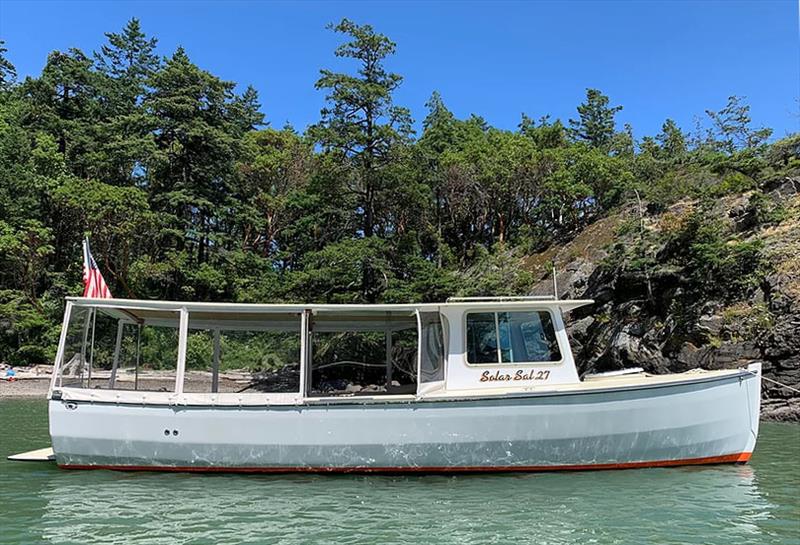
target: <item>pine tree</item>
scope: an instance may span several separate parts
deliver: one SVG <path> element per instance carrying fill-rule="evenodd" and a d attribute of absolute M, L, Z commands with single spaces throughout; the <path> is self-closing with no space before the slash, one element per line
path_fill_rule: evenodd
<path fill-rule="evenodd" d="M 238 119 L 241 123 L 241 129 L 245 131 L 254 130 L 261 126 L 270 124 L 264 122 L 264 114 L 260 111 L 262 106 L 259 101 L 257 90 L 251 85 L 248 86 L 242 95 L 235 97 L 231 107 L 234 117 Z"/>
<path fill-rule="evenodd" d="M 193 64 L 183 49 L 179 48 L 160 71 L 156 72 L 151 79 L 152 90 L 145 99 L 145 106 L 148 114 L 155 124 L 154 136 L 155 150 L 151 159 L 150 198 L 155 208 L 169 214 L 173 219 L 171 227 L 163 232 L 167 239 L 173 239 L 168 245 L 188 250 L 190 259 L 197 263 L 205 263 L 209 258 L 209 247 L 219 247 L 217 237 L 224 237 L 220 220 L 235 171 L 234 164 L 240 153 L 240 141 L 245 123 L 237 114 L 239 110 L 235 105 L 234 84 L 221 80 Z M 178 229 L 179 236 L 174 239 L 174 229 Z"/>
<path fill-rule="evenodd" d="M 393 105 L 392 95 L 402 81 L 402 76 L 386 71 L 384 61 L 395 52 L 395 44 L 387 37 L 374 31 L 370 25 L 360 26 L 344 18 L 339 24 L 329 26 L 333 31 L 346 35 L 350 40 L 336 48 L 335 56 L 357 60 L 359 64 L 357 75 L 322 70 L 315 88 L 328 90 L 327 100 L 329 105 L 321 111 L 322 120 L 309 131 L 325 151 L 332 154 L 342 163 L 352 168 L 352 182 L 348 190 L 357 196 L 362 214 L 362 232 L 365 237 L 374 236 L 376 224 L 376 203 L 380 200 L 381 194 L 389 189 L 387 177 L 382 173 L 393 161 L 392 151 L 396 145 L 408 142 L 412 133 L 410 113 L 407 109 Z"/>
<path fill-rule="evenodd" d="M 82 178 L 90 169 L 91 159 L 89 155 L 95 149 L 96 137 L 94 127 L 99 117 L 100 105 L 97 89 L 97 77 L 91 70 L 91 61 L 82 51 L 73 48 L 66 52 L 54 51 L 48 55 L 47 62 L 39 79 L 28 78 L 22 85 L 22 91 L 25 98 L 25 112 L 22 117 L 24 123 L 29 127 L 44 131 L 55 139 L 58 151 L 65 159 L 71 171 Z"/>
<path fill-rule="evenodd" d="M 150 39 L 142 32 L 138 19 L 132 18 L 119 33 L 105 33 L 108 41 L 94 56 L 99 89 L 103 104 L 102 120 L 96 126 L 98 144 L 93 172 L 94 177 L 115 185 L 135 185 L 141 183 L 144 175 L 143 168 L 153 150 L 151 134 L 152 123 L 141 104 L 147 91 L 147 83 L 160 67 L 160 61 L 154 51 L 158 41 L 154 38 Z"/>
<path fill-rule="evenodd" d="M 668 159 L 674 159 L 685 155 L 687 148 L 685 136 L 673 119 L 667 119 L 662 126 L 661 132 L 656 136 L 656 140 L 660 145 L 664 157 Z"/>
<path fill-rule="evenodd" d="M 609 98 L 597 89 L 586 89 L 586 101 L 577 107 L 579 116 L 578 120 L 569 119 L 570 133 L 575 141 L 583 141 L 596 148 L 605 149 L 609 144 L 615 132 L 615 114 L 622 110 L 622 106 L 609 107 Z"/>
<path fill-rule="evenodd" d="M 94 54 L 97 70 L 115 82 L 115 90 L 120 94 L 114 98 L 119 102 L 117 106 L 123 108 L 131 108 L 143 94 L 146 82 L 160 66 L 160 61 L 155 52 L 157 44 L 157 38 L 148 39 L 142 30 L 138 19 L 132 17 L 120 33 L 105 33 L 109 43 L 102 46 L 100 51 Z"/>
<path fill-rule="evenodd" d="M 0 91 L 8 90 L 16 81 L 17 74 L 14 65 L 7 59 L 5 54 L 8 51 L 3 40 L 0 40 Z"/>
<path fill-rule="evenodd" d="M 539 149 L 548 149 L 565 147 L 567 144 L 567 137 L 566 130 L 559 118 L 554 122 L 550 122 L 550 116 L 546 115 L 541 117 L 538 122 L 523 113 L 521 121 L 518 126 L 520 133 L 533 139 Z"/>
<path fill-rule="evenodd" d="M 744 97 L 730 96 L 725 107 L 719 111 L 705 110 L 711 120 L 713 128 L 711 133 L 719 147 L 724 151 L 730 154 L 741 148 L 756 148 L 765 142 L 772 135 L 772 129 L 764 128 L 751 128 L 750 106 L 744 102 Z"/>

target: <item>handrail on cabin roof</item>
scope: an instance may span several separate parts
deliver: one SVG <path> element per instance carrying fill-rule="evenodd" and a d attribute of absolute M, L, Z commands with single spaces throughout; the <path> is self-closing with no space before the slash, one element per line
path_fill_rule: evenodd
<path fill-rule="evenodd" d="M 560 306 L 565 311 L 593 303 L 593 300 L 568 299 L 562 300 L 549 296 L 514 296 L 449 298 L 445 303 L 367 304 L 268 304 L 176 301 L 84 298 L 67 296 L 65 300 L 81 306 L 103 307 L 107 308 L 170 311 L 176 312 L 183 308 L 191 312 L 224 312 L 261 313 L 275 312 L 280 313 L 295 313 L 307 310 L 314 312 L 392 312 L 435 311 L 450 305 L 461 307 L 468 306 L 484 307 L 503 303 L 516 307 L 537 303 L 549 306 Z"/>
<path fill-rule="evenodd" d="M 448 297 L 445 302 L 485 302 L 496 301 L 500 302 L 505 301 L 552 301 L 556 300 L 555 296 L 549 295 L 530 295 L 526 296 L 483 296 L 461 297 Z"/>

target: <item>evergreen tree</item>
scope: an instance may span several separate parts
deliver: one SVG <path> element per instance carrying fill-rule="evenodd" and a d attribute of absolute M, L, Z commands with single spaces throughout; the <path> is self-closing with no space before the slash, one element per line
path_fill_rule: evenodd
<path fill-rule="evenodd" d="M 91 69 L 91 60 L 79 49 L 71 49 L 67 52 L 54 51 L 50 55 L 39 79 L 28 78 L 21 87 L 25 98 L 25 111 L 22 117 L 22 122 L 33 129 L 43 131 L 52 136 L 57 143 L 58 152 L 62 154 L 70 171 L 81 178 L 91 171 L 91 155 L 97 146 L 96 125 L 100 118 L 101 104 L 98 93 L 97 76 Z"/>
<path fill-rule="evenodd" d="M 138 19 L 132 18 L 120 33 L 106 33 L 108 43 L 103 45 L 100 51 L 94 54 L 99 90 L 102 97 L 103 110 L 102 121 L 96 125 L 98 145 L 95 155 L 93 177 L 115 185 L 132 185 L 141 184 L 144 174 L 144 168 L 153 152 L 153 144 L 151 136 L 152 123 L 141 103 L 147 91 L 147 83 L 160 67 L 160 61 L 154 51 L 158 41 L 154 38 L 150 39 L 142 32 Z"/>
<path fill-rule="evenodd" d="M 17 74 L 14 66 L 6 57 L 7 49 L 3 40 L 0 40 L 0 91 L 7 91 L 16 81 Z"/>
<path fill-rule="evenodd" d="M 662 151 L 665 158 L 670 159 L 675 159 L 685 155 L 687 148 L 686 143 L 686 139 L 682 131 L 672 119 L 667 119 L 662 126 L 661 132 L 656 136 L 656 140 L 660 145 Z"/>
<path fill-rule="evenodd" d="M 142 30 L 138 19 L 132 18 L 127 23 L 121 33 L 105 33 L 109 43 L 102 46 L 100 51 L 94 54 L 96 65 L 99 72 L 107 76 L 114 83 L 113 88 L 117 96 L 110 97 L 116 110 L 125 112 L 130 110 L 144 94 L 146 83 L 159 67 L 160 61 L 155 52 L 157 42 L 156 38 L 148 39 Z"/>
<path fill-rule="evenodd" d="M 550 122 L 550 116 L 546 115 L 541 117 L 538 122 L 523 113 L 521 121 L 518 126 L 520 133 L 532 139 L 540 149 L 547 149 L 565 147 L 567 144 L 567 132 L 560 119 L 558 119 L 554 122 Z"/>
<path fill-rule="evenodd" d="M 597 89 L 586 89 L 586 101 L 577 107 L 579 116 L 578 120 L 569 119 L 570 133 L 575 141 L 583 141 L 596 148 L 605 149 L 610 143 L 615 131 L 615 114 L 622 110 L 622 106 L 609 107 L 609 98 Z"/>
<path fill-rule="evenodd" d="M 264 122 L 264 115 L 261 111 L 261 107 L 257 91 L 252 85 L 248 85 L 243 94 L 235 97 L 231 106 L 232 115 L 240 124 L 240 129 L 245 132 L 257 129 L 258 127 L 269 124 Z"/>
<path fill-rule="evenodd" d="M 210 248 L 220 248 L 225 232 L 221 220 L 235 171 L 234 164 L 240 153 L 240 142 L 246 122 L 238 115 L 242 112 L 235 106 L 234 83 L 223 81 L 193 64 L 183 49 L 179 48 L 160 71 L 156 72 L 150 82 L 152 90 L 145 99 L 145 107 L 154 124 L 155 151 L 151 159 L 151 177 L 148 186 L 151 201 L 156 209 L 168 214 L 172 219 L 170 228 L 161 232 L 168 242 L 165 247 L 188 252 L 187 258 L 195 263 L 202 264 L 208 261 Z"/>
<path fill-rule="evenodd" d="M 455 143 L 456 137 L 456 121 L 454 116 L 451 111 L 447 108 L 439 92 L 435 90 L 425 105 L 428 110 L 428 114 L 423 121 L 423 133 L 420 139 L 420 144 L 436 154 L 440 154 L 446 149 Z"/>
<path fill-rule="evenodd" d="M 712 123 L 712 135 L 715 139 L 715 143 L 724 151 L 730 154 L 734 153 L 737 149 L 748 148 L 756 148 L 765 142 L 772 135 L 772 130 L 767 128 L 751 128 L 750 106 L 744 102 L 743 97 L 731 96 L 723 109 L 718 111 L 705 110 Z"/>
<path fill-rule="evenodd" d="M 614 134 L 609 143 L 609 150 L 611 154 L 618 157 L 633 158 L 635 151 L 635 139 L 633 133 L 632 125 L 625 123 L 623 130 Z"/>
<path fill-rule="evenodd" d="M 392 95 L 402 81 L 402 76 L 386 71 L 384 61 L 395 52 L 395 44 L 387 37 L 374 31 L 370 25 L 358 25 L 344 18 L 340 23 L 328 27 L 334 31 L 345 35 L 349 40 L 337 47 L 334 55 L 355 60 L 360 64 L 356 75 L 323 70 L 315 88 L 328 91 L 326 98 L 329 104 L 321 112 L 322 120 L 311 129 L 311 134 L 326 152 L 330 153 L 344 166 L 349 167 L 351 173 L 347 187 L 357 198 L 362 219 L 361 230 L 364 237 L 374 236 L 376 227 L 376 205 L 391 188 L 386 172 L 396 157 L 394 147 L 408 142 L 412 133 L 410 113 L 407 109 L 394 105 Z"/>

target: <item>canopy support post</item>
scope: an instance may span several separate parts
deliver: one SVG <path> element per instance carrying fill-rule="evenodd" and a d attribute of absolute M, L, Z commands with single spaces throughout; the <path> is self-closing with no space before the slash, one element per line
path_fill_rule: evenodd
<path fill-rule="evenodd" d="M 91 324 L 92 331 L 91 336 L 90 355 L 88 364 L 87 377 L 87 388 L 91 388 L 91 380 L 92 376 L 93 360 L 95 348 L 96 319 L 97 308 L 93 308 L 91 312 L 92 320 L 92 326 Z"/>
<path fill-rule="evenodd" d="M 212 379 L 212 393 L 218 393 L 219 386 L 219 382 L 220 350 L 220 330 L 215 328 L 213 335 L 213 356 Z"/>
<path fill-rule="evenodd" d="M 50 388 L 48 394 L 48 398 L 50 397 L 57 384 L 61 387 L 61 368 L 65 350 L 66 339 L 68 331 L 70 317 L 73 305 L 73 302 L 67 302 L 61 331 L 51 380 Z"/>
<path fill-rule="evenodd" d="M 118 324 L 112 368 L 108 384 L 108 389 L 113 389 L 115 386 L 116 376 L 119 364 L 121 346 L 124 330 L 124 324 L 122 320 L 118 320 Z"/>
<path fill-rule="evenodd" d="M 93 308 L 90 307 L 85 318 L 82 336 L 79 366 L 80 364 L 80 385 L 83 386 L 83 379 L 87 364 L 86 352 Z"/>
<path fill-rule="evenodd" d="M 416 369 L 417 373 L 416 380 L 416 394 L 418 397 L 421 393 L 422 363 L 422 350 L 423 340 L 422 335 L 423 329 L 421 312 L 418 308 L 415 313 L 417 324 L 417 348 Z"/>
<path fill-rule="evenodd" d="M 137 341 L 135 362 L 134 385 L 134 390 L 138 390 L 138 380 L 140 360 L 141 346 L 141 337 L 142 325 L 140 322 L 137 326 Z"/>
<path fill-rule="evenodd" d="M 392 359 L 392 330 L 388 328 L 385 332 L 385 352 L 386 374 L 386 386 L 387 390 L 391 387 L 392 381 L 392 374 L 393 370 Z"/>
<path fill-rule="evenodd" d="M 185 372 L 188 332 L 188 312 L 186 308 L 181 308 L 180 313 L 178 347 L 177 365 L 175 383 L 175 394 L 183 394 Z"/>
<path fill-rule="evenodd" d="M 300 344 L 300 365 L 299 384 L 300 395 L 304 397 L 308 392 L 308 386 L 306 383 L 308 375 L 307 370 L 310 369 L 310 355 L 311 353 L 309 343 L 310 338 L 309 331 L 310 323 L 308 310 L 304 310 L 301 314 L 300 335 L 301 333 Z"/>

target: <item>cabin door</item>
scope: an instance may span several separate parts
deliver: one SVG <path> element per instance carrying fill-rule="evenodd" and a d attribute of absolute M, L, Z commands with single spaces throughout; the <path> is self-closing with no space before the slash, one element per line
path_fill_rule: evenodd
<path fill-rule="evenodd" d="M 447 331 L 440 312 L 417 311 L 418 331 L 419 336 L 418 345 L 418 362 L 419 368 L 417 393 L 422 394 L 444 388 L 445 374 L 446 348 L 447 344 L 446 339 Z"/>

